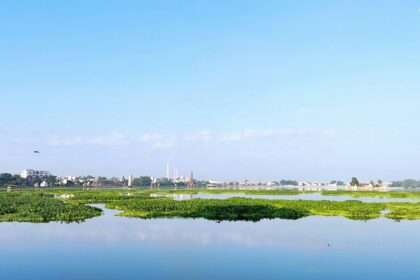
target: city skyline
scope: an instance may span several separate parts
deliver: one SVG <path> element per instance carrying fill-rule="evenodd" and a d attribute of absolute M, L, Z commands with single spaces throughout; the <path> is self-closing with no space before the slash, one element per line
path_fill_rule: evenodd
<path fill-rule="evenodd" d="M 76 174 L 114 176 L 133 174 L 165 175 L 161 168 L 168 163 L 187 175 L 193 169 L 199 177 L 220 180 L 253 180 L 290 179 L 314 181 L 347 180 L 353 176 L 366 180 L 373 178 L 389 181 L 419 177 L 420 151 L 417 147 L 420 140 L 418 105 L 420 88 L 420 17 L 418 1 L 357 1 L 336 2 L 230 1 L 187 1 L 163 4 L 152 1 L 127 1 L 123 3 L 97 1 L 41 4 L 29 1 L 24 5 L 11 1 L 2 4 L 0 11 L 0 54 L 0 93 L 2 104 L 0 112 L 0 171 L 17 173 L 26 168 L 45 170 L 61 175 Z"/>
<path fill-rule="evenodd" d="M 176 181 L 180 179 L 184 180 L 187 179 L 192 180 L 190 179 L 196 180 L 193 176 L 193 170 L 189 170 L 190 174 L 181 174 L 180 176 L 178 168 L 173 168 L 167 163 L 164 175 L 160 175 L 142 174 L 138 173 L 134 174 L 122 174 L 109 176 L 105 176 L 100 174 L 53 174 L 46 170 L 36 170 L 28 168 L 16 173 L 12 172 L 1 172 L 4 174 L 17 175 L 24 179 L 35 174 L 39 177 L 51 177 L 49 176 L 60 178 L 84 178 L 88 177 L 95 178 L 103 178 L 123 180 L 132 180 L 133 178 L 148 177 L 155 180 L 167 179 L 171 181 Z M 357 175 L 350 178 L 336 178 L 328 180 L 295 180 L 295 178 L 274 178 L 254 180 L 246 177 L 238 178 L 231 178 L 215 180 L 215 178 L 207 177 L 203 177 L 197 178 L 197 180 L 201 181 L 224 183 L 239 183 L 252 185 L 253 184 L 261 184 L 278 183 L 282 181 L 313 184 L 335 184 L 338 182 L 341 184 L 348 184 L 354 179 L 358 179 Z M 384 182 L 381 178 L 368 178 L 370 179 L 363 178 L 364 182 L 361 183 L 378 182 L 382 182 L 390 184 L 394 182 L 400 182 L 403 180 L 392 180 Z M 413 176 L 409 178 L 405 178 L 406 181 L 416 181 Z M 124 177 L 127 176 L 127 179 Z"/>
<path fill-rule="evenodd" d="M 341 186 L 352 186 L 354 184 L 359 186 L 368 185 L 387 188 L 390 187 L 399 187 L 404 183 L 408 185 L 420 183 L 420 182 L 413 179 L 406 179 L 402 181 L 385 182 L 381 179 L 375 180 L 368 180 L 364 182 L 360 182 L 357 177 L 352 177 L 351 180 L 311 181 L 300 181 L 287 179 L 259 180 L 250 180 L 246 179 L 236 180 L 212 180 L 212 178 L 200 178 L 196 179 L 191 171 L 189 176 L 168 173 L 168 164 L 165 176 L 151 176 L 144 174 L 136 176 L 130 173 L 127 177 L 123 176 L 113 177 L 85 175 L 76 175 L 57 176 L 48 171 L 28 169 L 22 170 L 20 174 L 0 173 L 2 175 L 8 178 L 17 176 L 26 180 L 26 184 L 30 184 L 32 179 L 41 180 L 37 183 L 43 182 L 60 180 L 66 182 L 70 180 L 74 183 L 79 182 L 98 182 L 98 180 L 108 179 L 115 183 L 122 184 L 129 187 L 133 186 L 133 179 L 149 178 L 151 186 L 160 181 L 170 181 L 174 183 L 187 183 L 189 187 L 194 188 L 195 181 L 204 182 L 208 187 L 237 186 L 266 186 L 270 187 L 281 186 L 305 187 L 328 186 L 334 187 Z M 144 187 L 147 185 L 140 185 Z M 174 168 L 174 171 L 178 169 Z M 110 186 L 116 186 L 112 184 Z"/>

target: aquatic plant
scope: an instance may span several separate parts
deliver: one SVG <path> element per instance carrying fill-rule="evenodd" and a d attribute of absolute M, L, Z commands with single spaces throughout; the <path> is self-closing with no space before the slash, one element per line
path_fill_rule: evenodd
<path fill-rule="evenodd" d="M 309 216 L 340 216 L 355 220 L 366 220 L 373 219 L 383 216 L 394 220 L 409 219 L 420 219 L 420 203 L 397 202 L 377 203 L 367 203 L 354 200 L 344 201 L 334 201 L 324 200 L 320 201 L 306 200 L 276 200 L 234 197 L 227 199 L 195 199 L 183 201 L 177 201 L 170 198 L 160 197 L 151 197 L 151 193 L 166 194 L 170 191 L 143 190 L 59 189 L 51 189 L 47 190 L 28 190 L 24 191 L 0 192 L 0 221 L 11 221 L 44 222 L 55 221 L 70 222 L 81 221 L 101 214 L 101 210 L 85 205 L 95 203 L 102 203 L 109 208 L 122 210 L 121 216 L 144 218 L 168 217 L 199 218 L 220 221 L 258 221 L 262 219 L 297 219 Z M 53 197 L 66 197 L 66 199 L 58 199 Z M 385 210 L 389 211 L 383 215 Z"/>
<path fill-rule="evenodd" d="M 70 222 L 81 222 L 89 218 L 101 215 L 102 211 L 96 208 L 84 205 L 66 203 L 60 200 L 52 198 L 49 196 L 41 192 L 31 191 L 33 192 L 13 192 L 9 193 L 3 192 L 0 193 L 0 221 L 36 222 L 40 223 L 56 221 L 69 223 Z"/>
<path fill-rule="evenodd" d="M 412 199 L 416 199 L 420 200 L 420 192 L 413 192 L 391 191 L 387 192 L 369 191 L 350 191 L 340 190 L 337 190 L 333 191 L 322 191 L 321 193 L 322 195 L 333 196 L 351 196 L 356 198 L 367 197 L 389 198 L 397 198 Z"/>

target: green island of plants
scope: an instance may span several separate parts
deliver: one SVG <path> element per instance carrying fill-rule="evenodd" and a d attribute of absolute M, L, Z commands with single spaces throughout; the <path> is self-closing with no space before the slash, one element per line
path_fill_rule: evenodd
<path fill-rule="evenodd" d="M 243 198 L 231 198 L 222 200 L 218 199 L 197 199 L 182 201 L 176 201 L 169 198 L 135 198 L 124 200 L 118 200 L 107 202 L 105 207 L 124 211 L 118 215 L 129 217 L 147 218 L 166 217 L 177 217 L 200 218 L 219 221 L 226 220 L 242 220 L 257 221 L 263 219 L 272 219 L 276 218 L 287 219 L 297 219 L 309 216 L 340 216 L 355 220 L 365 220 L 374 219 L 383 216 L 384 210 L 389 210 L 385 217 L 396 220 L 407 219 L 413 220 L 420 219 L 420 203 L 366 203 L 358 201 L 329 201 L 325 200 L 321 201 L 297 200 L 274 200 Z"/>
<path fill-rule="evenodd" d="M 61 200 L 56 199 L 41 192 L 32 191 L 30 192 L 0 192 L 0 222 L 30 222 L 34 223 L 59 222 L 69 223 L 72 222 L 82 222 L 87 219 L 98 216 L 102 214 L 102 210 L 82 204 L 67 203 Z"/>
<path fill-rule="evenodd" d="M 367 197 L 388 198 L 394 198 L 411 199 L 415 199 L 419 200 L 420 198 L 420 192 L 412 192 L 392 191 L 388 192 L 368 191 L 353 191 L 338 190 L 334 191 L 322 191 L 321 193 L 322 195 L 335 196 L 350 196 L 356 198 Z"/>
<path fill-rule="evenodd" d="M 227 199 L 196 199 L 180 201 L 165 197 L 151 197 L 151 194 L 190 193 L 203 192 L 194 190 L 187 192 L 185 190 L 179 191 L 133 190 L 71 189 L 50 189 L 46 190 L 35 190 L 0 192 L 0 221 L 43 222 L 59 221 L 64 222 L 80 222 L 86 219 L 101 215 L 101 210 L 85 204 L 105 204 L 105 207 L 122 211 L 119 216 L 148 219 L 161 217 L 172 218 L 178 217 L 185 218 L 201 218 L 218 221 L 258 221 L 262 219 L 298 219 L 309 216 L 339 216 L 355 220 L 366 220 L 384 217 L 398 221 L 404 219 L 413 220 L 420 219 L 420 203 L 399 202 L 367 203 L 354 200 L 343 201 L 285 200 L 278 199 L 274 200 L 236 197 Z M 254 195 L 258 191 L 253 191 Z"/>

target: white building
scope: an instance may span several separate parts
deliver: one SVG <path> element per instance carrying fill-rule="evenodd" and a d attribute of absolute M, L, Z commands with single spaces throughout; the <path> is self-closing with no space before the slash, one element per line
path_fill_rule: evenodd
<path fill-rule="evenodd" d="M 76 182 L 77 178 L 78 177 L 74 176 L 69 175 L 68 177 L 67 175 L 67 180 L 71 181 Z"/>
<path fill-rule="evenodd" d="M 45 181 L 43 181 L 40 185 L 40 187 L 48 187 L 48 183 Z"/>
<path fill-rule="evenodd" d="M 128 181 L 127 185 L 128 187 L 132 187 L 133 180 L 133 176 L 130 174 L 128 177 Z"/>
<path fill-rule="evenodd" d="M 34 170 L 30 169 L 26 169 L 22 171 L 20 176 L 25 179 L 29 177 L 34 178 L 42 178 L 51 176 L 51 174 L 47 171 Z"/>
<path fill-rule="evenodd" d="M 171 172 L 169 164 L 167 164 L 166 169 L 166 177 L 168 180 L 171 179 Z"/>

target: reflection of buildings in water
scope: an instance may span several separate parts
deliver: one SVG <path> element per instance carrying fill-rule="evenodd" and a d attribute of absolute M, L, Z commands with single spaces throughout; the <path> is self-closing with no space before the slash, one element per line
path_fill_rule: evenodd
<path fill-rule="evenodd" d="M 149 196 L 154 197 L 164 197 L 173 198 L 173 199 L 178 201 L 185 200 L 191 200 L 195 197 L 191 194 L 164 194 L 154 193 Z"/>
<path fill-rule="evenodd" d="M 191 194 L 174 194 L 172 197 L 176 200 L 191 200 L 193 199 L 193 195 Z"/>

